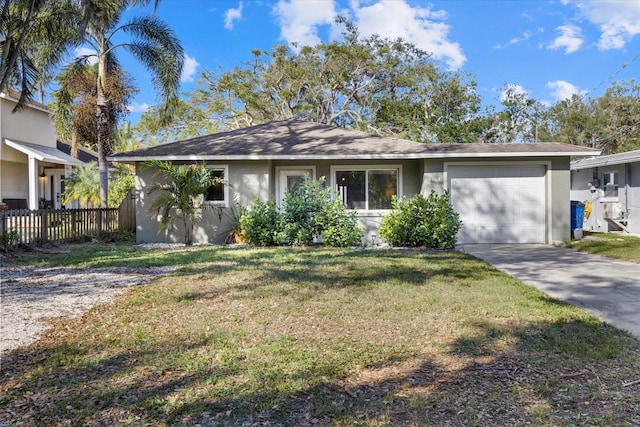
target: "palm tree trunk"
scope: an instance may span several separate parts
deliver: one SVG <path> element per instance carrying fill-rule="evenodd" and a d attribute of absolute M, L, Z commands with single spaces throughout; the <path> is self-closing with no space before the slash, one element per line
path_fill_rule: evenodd
<path fill-rule="evenodd" d="M 100 188 L 100 207 L 104 208 L 108 207 L 108 166 L 106 156 L 110 154 L 108 149 L 109 131 L 109 116 L 107 103 L 104 92 L 107 71 L 106 58 L 105 54 L 99 55 L 97 85 L 97 107 L 96 111 L 97 133 L 98 162 L 99 166 Z"/>

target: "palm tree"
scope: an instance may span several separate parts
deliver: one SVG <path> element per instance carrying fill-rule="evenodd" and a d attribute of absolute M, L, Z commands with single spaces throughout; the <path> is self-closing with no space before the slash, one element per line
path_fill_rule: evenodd
<path fill-rule="evenodd" d="M 148 5 L 152 0 L 0 0 L 0 93 L 9 89 L 19 91 L 19 102 L 16 108 L 20 108 L 26 102 L 33 100 L 34 92 L 40 88 L 43 82 L 43 76 L 47 76 L 53 68 L 59 64 L 68 48 L 75 46 L 83 39 L 90 23 L 105 14 L 111 14 L 135 5 Z M 161 0 L 154 0 L 154 12 Z"/>
<path fill-rule="evenodd" d="M 153 201 L 150 209 L 161 216 L 161 223 L 160 232 L 166 230 L 169 224 L 178 219 L 182 220 L 184 232 L 184 244 L 190 247 L 193 243 L 193 233 L 195 224 L 201 219 L 203 206 L 204 196 L 210 186 L 223 183 L 222 179 L 214 175 L 212 169 L 207 169 L 203 164 L 195 164 L 174 166 L 169 162 L 153 160 L 145 163 L 145 167 L 154 171 L 154 175 L 161 181 L 149 188 L 148 195 L 158 191 L 162 191 Z"/>
<path fill-rule="evenodd" d="M 100 203 L 99 190 L 99 182 L 98 167 L 97 163 L 92 161 L 82 166 L 75 168 L 73 174 L 65 182 L 65 189 L 62 200 L 65 204 L 72 201 L 78 200 L 82 207 L 96 206 Z"/>
<path fill-rule="evenodd" d="M 20 92 L 18 108 L 32 99 L 47 70 L 58 64 L 66 50 L 77 39 L 77 33 L 73 29 L 79 25 L 77 2 L 73 0 L 0 0 L 0 91 L 15 90 Z"/>
<path fill-rule="evenodd" d="M 109 119 L 109 106 L 114 100 L 108 89 L 108 75 L 113 72 L 117 63 L 115 55 L 116 50 L 123 49 L 127 51 L 150 71 L 154 77 L 152 81 L 161 94 L 163 118 L 168 121 L 172 115 L 179 98 L 179 87 L 184 58 L 182 46 L 172 30 L 162 21 L 152 16 L 136 17 L 123 24 L 119 23 L 126 8 L 135 2 L 132 0 L 119 0 L 121 7 L 95 15 L 87 22 L 87 28 L 83 40 L 95 50 L 95 55 L 85 55 L 77 59 L 78 62 L 87 61 L 89 57 L 96 56 L 98 65 L 96 114 L 98 157 L 99 162 L 101 207 L 107 207 L 108 189 L 108 167 L 106 157 L 112 152 L 114 125 Z M 129 41 L 116 43 L 116 39 L 121 33 L 130 37 Z M 98 5 L 112 0 L 92 0 Z"/>
<path fill-rule="evenodd" d="M 59 139 L 71 141 L 71 155 L 76 158 L 79 145 L 97 149 L 96 144 L 97 136 L 95 118 L 97 71 L 97 65 L 88 65 L 81 63 L 73 63 L 63 69 L 56 79 L 59 87 L 53 93 L 53 102 L 49 104 L 55 120 L 56 133 Z M 128 103 L 131 97 L 136 91 L 133 87 L 132 80 L 120 69 L 116 67 L 116 71 L 108 76 L 108 90 L 112 95 L 112 101 L 109 105 L 109 117 L 110 123 L 117 123 L 127 112 Z"/>

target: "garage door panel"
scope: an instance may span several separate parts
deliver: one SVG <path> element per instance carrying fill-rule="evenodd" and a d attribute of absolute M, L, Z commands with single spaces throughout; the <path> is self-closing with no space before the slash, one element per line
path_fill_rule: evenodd
<path fill-rule="evenodd" d="M 545 188 L 544 181 L 545 167 L 541 165 L 527 165 L 525 166 L 448 166 L 447 171 L 451 200 L 454 208 L 460 215 L 463 223 L 459 235 L 459 243 L 541 243 L 545 241 L 545 224 L 544 220 L 545 204 Z"/>

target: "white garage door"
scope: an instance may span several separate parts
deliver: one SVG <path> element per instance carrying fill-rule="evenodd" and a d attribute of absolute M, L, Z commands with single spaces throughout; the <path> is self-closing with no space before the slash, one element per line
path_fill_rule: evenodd
<path fill-rule="evenodd" d="M 505 166 L 460 166 L 448 165 L 447 170 L 448 186 L 453 207 L 459 213 L 463 223 L 459 235 L 458 243 L 545 243 L 545 165 Z"/>

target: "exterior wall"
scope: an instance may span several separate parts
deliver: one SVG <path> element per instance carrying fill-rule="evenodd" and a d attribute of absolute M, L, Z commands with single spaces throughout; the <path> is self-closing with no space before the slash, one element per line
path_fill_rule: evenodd
<path fill-rule="evenodd" d="M 330 182 L 331 167 L 349 165 L 402 165 L 402 195 L 411 196 L 421 191 L 419 177 L 422 172 L 421 161 L 319 161 L 315 162 L 305 161 L 280 161 L 276 162 L 266 161 L 233 161 L 225 163 L 212 163 L 211 165 L 228 166 L 231 202 L 246 206 L 251 206 L 257 197 L 263 201 L 275 198 L 275 187 L 276 167 L 316 166 L 316 179 L 323 176 Z M 152 171 L 142 169 L 139 163 L 136 167 L 136 198 L 137 242 L 142 243 L 167 242 L 181 243 L 185 240 L 182 225 L 177 222 L 163 233 L 158 233 L 160 217 L 148 210 L 155 195 L 149 196 L 146 192 L 154 180 Z M 231 207 L 205 209 L 202 219 L 194 232 L 194 244 L 210 243 L 212 244 L 223 243 L 234 222 Z M 365 228 L 364 243 L 372 243 L 378 239 L 377 232 L 384 212 L 359 212 L 359 223 Z"/>
<path fill-rule="evenodd" d="M 424 160 L 392 161 L 336 161 L 322 160 L 314 162 L 308 161 L 236 161 L 224 163 L 228 168 L 229 181 L 231 185 L 230 198 L 234 202 L 249 207 L 258 196 L 263 202 L 275 197 L 276 179 L 276 168 L 303 166 L 315 166 L 315 178 L 326 177 L 327 186 L 331 181 L 331 168 L 335 166 L 400 165 L 402 169 L 401 196 L 410 197 L 419 193 L 427 196 L 432 189 L 441 194 L 448 189 L 443 159 Z M 570 236 L 570 183 L 569 158 L 544 158 L 536 159 L 523 158 L 506 161 L 497 159 L 451 159 L 457 162 L 467 161 L 471 164 L 495 163 L 502 162 L 507 165 L 512 165 L 517 162 L 523 162 L 544 164 L 547 168 L 546 177 L 546 212 L 545 216 L 547 243 L 568 240 Z M 154 196 L 148 196 L 145 191 L 153 183 L 152 171 L 141 170 L 138 164 L 137 171 L 136 188 L 138 195 L 136 200 L 137 224 L 137 242 L 183 242 L 184 235 L 180 225 L 161 234 L 157 233 L 160 218 L 148 210 Z M 222 243 L 233 224 L 232 207 L 205 210 L 202 220 L 195 230 L 194 243 Z M 385 211 L 377 212 L 359 212 L 360 224 L 365 228 L 364 243 L 369 244 L 379 242 L 378 229 Z"/>
<path fill-rule="evenodd" d="M 46 196 L 42 183 L 37 179 L 41 163 L 33 159 L 30 161 L 27 155 L 4 144 L 3 139 L 5 138 L 19 142 L 26 142 L 56 148 L 56 140 L 55 129 L 48 113 L 38 108 L 26 106 L 22 109 L 14 113 L 12 111 L 16 103 L 8 99 L 0 98 L 0 200 L 7 198 L 27 199 L 32 209 L 37 208 L 38 198 Z M 31 173 L 34 191 L 31 195 L 29 189 L 29 179 Z"/>
<path fill-rule="evenodd" d="M 326 180 L 324 185 L 330 185 L 331 181 L 331 167 L 336 166 L 340 166 L 399 165 L 402 169 L 401 196 L 405 196 L 410 197 L 420 192 L 420 182 L 419 178 L 422 172 L 422 161 L 412 160 L 399 161 L 397 160 L 369 160 L 365 161 L 359 160 L 322 160 L 313 162 L 306 161 L 294 162 L 286 161 L 274 162 L 274 172 L 276 167 L 281 167 L 304 166 L 315 165 L 316 169 L 316 179 L 324 176 Z M 360 211 L 358 213 L 359 224 L 364 228 L 363 239 L 363 244 L 374 244 L 381 241 L 378 232 L 383 216 L 387 213 L 384 211 L 374 211 L 370 212 Z"/>
<path fill-rule="evenodd" d="M 270 162 L 229 162 L 225 163 L 211 163 L 212 166 L 228 165 L 230 187 L 229 192 L 230 206 L 211 207 L 203 210 L 202 219 L 196 226 L 194 232 L 194 244 L 212 244 L 223 243 L 234 224 L 233 204 L 251 205 L 257 196 L 264 201 L 269 200 L 273 186 L 270 179 Z M 154 182 L 153 171 L 142 168 L 138 163 L 136 169 L 136 219 L 137 223 L 136 238 L 139 243 L 169 242 L 176 243 L 184 243 L 184 231 L 180 220 L 177 221 L 164 232 L 158 233 L 160 222 L 160 216 L 150 211 L 150 206 L 157 194 L 148 195 L 147 190 Z"/>
<path fill-rule="evenodd" d="M 590 217 L 583 224 L 583 229 L 601 232 L 616 231 L 616 225 L 609 222 L 604 218 L 604 211 L 602 185 L 598 189 L 589 187 L 595 177 L 601 177 L 605 173 L 614 171 L 618 173 L 618 201 L 622 212 L 628 212 L 628 222 L 626 227 L 629 232 L 635 234 L 640 234 L 640 162 L 612 165 L 595 168 L 588 168 L 571 171 L 571 199 L 583 202 L 590 201 L 592 205 L 592 211 Z"/>
<path fill-rule="evenodd" d="M 2 161 L 0 168 L 0 193 L 1 197 L 0 201 L 5 198 L 14 199 L 28 199 L 29 190 L 28 181 L 28 170 L 27 165 L 23 163 L 9 162 Z"/>
<path fill-rule="evenodd" d="M 507 161 L 496 158 L 482 158 L 450 159 L 446 160 L 438 159 L 425 159 L 423 168 L 421 194 L 428 195 L 432 189 L 439 194 L 443 194 L 445 190 L 449 191 L 444 164 L 451 161 L 460 162 L 467 162 L 471 165 L 498 164 L 512 165 L 518 162 L 537 163 L 547 165 L 546 182 L 546 215 L 545 215 L 547 243 L 551 243 L 555 241 L 564 241 L 570 239 L 570 206 L 569 197 L 570 187 L 569 158 L 526 158 L 512 158 Z"/>
<path fill-rule="evenodd" d="M 16 104 L 12 101 L 0 97 L 0 128 L 2 131 L 2 138 L 14 139 L 18 141 L 32 143 L 50 147 L 56 147 L 56 140 L 55 129 L 51 120 L 48 112 L 27 106 L 13 114 L 12 111 Z"/>
<path fill-rule="evenodd" d="M 627 176 L 628 180 L 627 195 L 627 208 L 629 211 L 629 221 L 627 227 L 631 233 L 640 235 L 640 162 L 636 162 L 628 165 L 628 169 Z"/>

